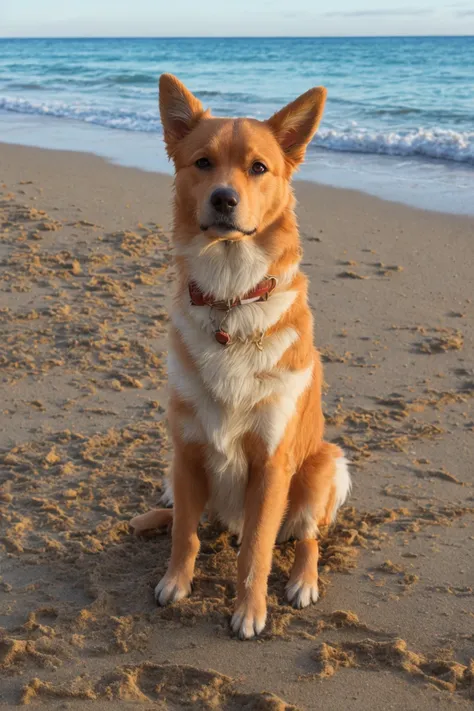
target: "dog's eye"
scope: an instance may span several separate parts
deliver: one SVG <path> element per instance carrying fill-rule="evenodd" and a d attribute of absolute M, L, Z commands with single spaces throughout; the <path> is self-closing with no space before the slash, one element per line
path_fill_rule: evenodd
<path fill-rule="evenodd" d="M 208 158 L 204 157 L 198 159 L 195 163 L 196 167 L 197 167 L 202 170 L 208 169 L 211 167 L 211 163 Z"/>
<path fill-rule="evenodd" d="M 250 172 L 255 175 L 260 175 L 264 173 L 268 170 L 266 166 L 260 161 L 255 161 L 252 165 L 251 170 Z"/>

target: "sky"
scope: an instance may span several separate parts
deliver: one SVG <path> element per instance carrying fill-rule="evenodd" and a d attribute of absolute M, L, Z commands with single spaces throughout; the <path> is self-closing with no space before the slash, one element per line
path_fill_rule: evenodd
<path fill-rule="evenodd" d="M 474 34 L 474 0 L 331 0 L 330 4 L 311 0 L 0 0 L 0 37 L 139 36 L 173 36 L 309 36 Z"/>

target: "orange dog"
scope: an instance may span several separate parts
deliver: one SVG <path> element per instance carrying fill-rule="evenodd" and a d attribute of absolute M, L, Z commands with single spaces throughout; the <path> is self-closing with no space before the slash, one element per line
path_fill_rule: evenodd
<path fill-rule="evenodd" d="M 135 532 L 172 523 L 172 556 L 166 573 L 155 589 L 156 601 L 161 605 L 177 601 L 190 593 L 199 542 L 196 530 L 205 507 L 240 537 L 241 547 L 238 559 L 236 608 L 230 626 L 244 640 L 260 633 L 265 626 L 267 581 L 275 542 L 296 538 L 295 562 L 286 589 L 288 601 L 300 608 L 318 600 L 318 527 L 332 522 L 350 490 L 350 475 L 342 450 L 323 440 L 324 421 L 321 406 L 322 369 L 319 355 L 313 344 L 313 321 L 307 300 L 307 279 L 299 269 L 301 250 L 290 180 L 321 120 L 326 94 L 324 87 L 311 89 L 267 120 L 214 118 L 172 74 L 160 78 L 160 110 L 167 150 L 175 165 L 174 243 L 177 283 L 171 318 L 169 358 L 169 417 L 174 449 L 169 500 L 174 499 L 174 509 L 159 509 L 132 519 Z"/>

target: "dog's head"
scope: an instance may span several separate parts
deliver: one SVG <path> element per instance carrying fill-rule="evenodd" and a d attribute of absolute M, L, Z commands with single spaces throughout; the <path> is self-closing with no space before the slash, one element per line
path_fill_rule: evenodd
<path fill-rule="evenodd" d="M 160 77 L 160 110 L 167 150 L 175 165 L 176 175 L 175 185 L 181 231 L 190 239 L 195 235 L 205 235 L 210 241 L 219 240 L 233 241 L 255 239 L 288 207 L 291 193 L 289 184 L 293 172 L 302 161 L 308 144 L 316 131 L 324 109 L 326 90 L 322 87 L 311 89 L 267 120 L 218 118 L 212 117 L 197 98 L 174 76 L 167 74 Z"/>

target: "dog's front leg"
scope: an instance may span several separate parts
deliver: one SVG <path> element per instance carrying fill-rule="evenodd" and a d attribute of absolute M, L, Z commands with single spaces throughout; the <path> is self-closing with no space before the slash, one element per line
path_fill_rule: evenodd
<path fill-rule="evenodd" d="M 275 458 L 262 464 L 251 467 L 245 505 L 244 527 L 241 547 L 238 558 L 237 595 L 236 608 L 231 622 L 232 630 L 242 639 L 249 639 L 260 633 L 264 629 L 266 618 L 266 605 L 267 581 L 271 568 L 273 548 L 287 504 L 290 478 L 283 464 Z"/>
<path fill-rule="evenodd" d="M 172 552 L 167 572 L 155 588 L 155 598 L 158 604 L 163 605 L 180 600 L 185 597 L 191 592 L 191 588 L 196 558 L 199 550 L 199 540 L 197 534 L 197 529 L 200 519 L 208 498 L 208 484 L 204 466 L 202 447 L 198 445 L 185 444 L 174 441 L 175 451 L 172 469 L 173 475 L 174 504 L 172 538 Z"/>

